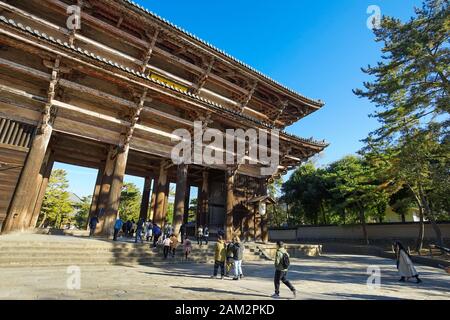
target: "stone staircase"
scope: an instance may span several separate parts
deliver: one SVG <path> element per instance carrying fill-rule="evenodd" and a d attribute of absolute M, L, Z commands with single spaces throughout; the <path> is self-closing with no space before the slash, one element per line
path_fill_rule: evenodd
<path fill-rule="evenodd" d="M 211 242 L 207 245 L 199 246 L 193 240 L 193 249 L 188 261 L 184 259 L 182 246 L 178 247 L 175 258 L 169 257 L 166 261 L 163 257 L 162 247 L 150 248 L 150 243 L 136 244 L 131 241 L 124 241 L 114 242 L 109 240 L 81 237 L 34 234 L 23 234 L 19 235 L 8 235 L 0 236 L 0 267 L 60 266 L 101 265 L 141 265 L 187 263 L 214 263 L 215 242 Z M 254 262 L 271 259 L 256 244 L 245 243 L 245 252 L 244 261 Z"/>
<path fill-rule="evenodd" d="M 22 239 L 18 236 L 13 237 L 5 236 L 0 236 L 0 267 L 41 266 L 98 265 L 137 265 L 135 264 L 148 265 L 162 263 L 166 264 L 181 263 L 210 263 L 213 259 L 213 251 L 205 246 L 201 248 L 194 247 L 188 261 L 184 260 L 182 247 L 178 247 L 175 258 L 164 259 L 161 246 L 153 250 L 148 243 L 140 244 L 136 244 L 129 242 L 118 242 L 96 239 L 80 238 L 64 236 L 28 235 Z"/>

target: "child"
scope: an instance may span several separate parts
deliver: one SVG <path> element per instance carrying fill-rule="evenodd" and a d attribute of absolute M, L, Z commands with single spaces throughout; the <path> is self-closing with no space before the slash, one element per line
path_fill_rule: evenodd
<path fill-rule="evenodd" d="M 170 251 L 171 245 L 172 242 L 170 238 L 167 238 L 163 240 L 163 249 L 164 259 L 167 259 L 168 255 Z"/>
<path fill-rule="evenodd" d="M 172 234 L 171 233 L 170 240 L 171 241 L 170 248 L 172 256 L 172 258 L 175 258 L 176 249 L 178 246 L 178 235 Z"/>
<path fill-rule="evenodd" d="M 190 240 L 189 240 L 187 236 L 186 235 L 183 243 L 184 249 L 184 251 L 185 259 L 188 260 L 188 257 L 192 250 L 192 244 Z"/>

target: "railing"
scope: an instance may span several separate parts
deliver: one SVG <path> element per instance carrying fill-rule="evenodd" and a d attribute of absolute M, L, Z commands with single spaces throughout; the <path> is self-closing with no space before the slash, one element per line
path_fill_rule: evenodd
<path fill-rule="evenodd" d="M 30 125 L 18 122 L 4 118 L 0 118 L 0 144 L 4 144 L 21 147 L 28 148 L 30 147 L 30 144 L 35 131 L 35 127 Z"/>

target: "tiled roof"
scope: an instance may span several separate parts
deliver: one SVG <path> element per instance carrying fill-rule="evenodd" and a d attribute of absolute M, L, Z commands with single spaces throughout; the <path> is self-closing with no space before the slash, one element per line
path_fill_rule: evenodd
<path fill-rule="evenodd" d="M 264 74 L 247 64 L 232 56 L 224 51 L 205 41 L 201 39 L 195 35 L 187 31 L 167 20 L 144 7 L 130 0 L 121 0 L 140 10 L 144 13 L 151 16 L 153 18 L 158 20 L 164 24 L 175 29 L 180 32 L 197 41 L 218 53 L 235 62 L 239 64 L 243 67 L 249 70 L 250 72 L 255 73 L 273 84 L 282 88 L 286 90 L 292 94 L 297 96 L 307 101 L 320 107 L 324 105 L 324 101 L 309 98 L 291 89 Z"/>
<path fill-rule="evenodd" d="M 274 126 L 247 115 L 244 115 L 234 110 L 225 107 L 215 102 L 191 93 L 183 91 L 177 88 L 153 78 L 133 69 L 124 66 L 114 61 L 107 59 L 89 51 L 72 45 L 67 42 L 57 39 L 31 27 L 25 26 L 21 23 L 18 23 L 12 19 L 9 19 L 4 16 L 0 15 L 0 21 L 30 34 L 46 40 L 52 43 L 71 50 L 90 58 L 122 70 L 133 75 L 152 82 L 176 92 L 190 97 L 191 98 L 206 104 L 215 109 L 226 112 L 234 116 L 245 119 L 252 122 L 269 129 L 274 129 Z M 325 147 L 329 145 L 324 141 L 320 142 L 312 139 L 304 139 L 282 131 L 281 133 L 296 140 L 320 147 Z"/>

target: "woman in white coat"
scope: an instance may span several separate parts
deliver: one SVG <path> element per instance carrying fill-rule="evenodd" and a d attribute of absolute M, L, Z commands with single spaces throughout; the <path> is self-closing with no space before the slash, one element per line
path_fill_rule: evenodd
<path fill-rule="evenodd" d="M 397 268 L 399 272 L 401 277 L 399 281 L 404 282 L 411 278 L 415 278 L 417 283 L 423 282 L 419 279 L 419 275 L 414 266 L 411 257 L 407 251 L 400 242 L 397 241 L 394 245 L 395 245 L 395 249 L 397 264 Z"/>

